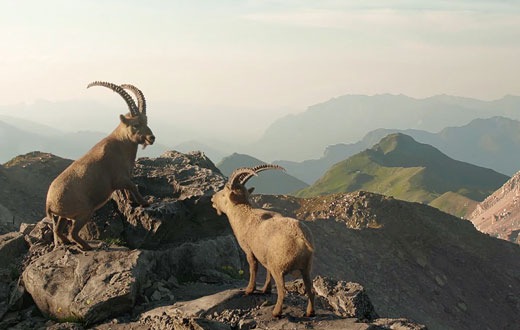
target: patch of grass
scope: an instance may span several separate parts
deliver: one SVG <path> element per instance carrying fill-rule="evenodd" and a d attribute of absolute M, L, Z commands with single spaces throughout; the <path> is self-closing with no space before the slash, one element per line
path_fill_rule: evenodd
<path fill-rule="evenodd" d="M 62 317 L 54 315 L 55 316 L 48 315 L 48 318 L 60 323 L 73 323 L 84 324 L 84 319 L 80 317 L 75 315 L 63 316 Z M 61 307 L 60 309 L 59 307 L 57 312 L 60 313 L 61 311 Z"/>
<path fill-rule="evenodd" d="M 236 279 L 243 279 L 244 277 L 244 271 L 241 269 L 236 269 L 232 266 L 228 265 L 221 267 L 222 272 L 228 274 L 231 278 Z"/>
<path fill-rule="evenodd" d="M 432 201 L 429 205 L 437 208 L 447 213 L 452 214 L 458 217 L 464 217 L 470 214 L 475 208 L 478 203 L 477 202 L 457 193 L 451 192 L 447 192 L 439 197 Z"/>
<path fill-rule="evenodd" d="M 108 245 L 115 245 L 122 246 L 126 246 L 127 242 L 120 238 L 108 237 L 104 239 L 103 238 L 103 243 L 104 242 Z"/>

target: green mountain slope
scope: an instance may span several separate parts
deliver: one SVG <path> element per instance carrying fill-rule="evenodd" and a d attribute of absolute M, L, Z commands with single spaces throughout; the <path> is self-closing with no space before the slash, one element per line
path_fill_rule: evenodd
<path fill-rule="evenodd" d="M 464 209 L 456 206 L 462 201 L 467 203 L 467 199 L 478 201 L 482 200 L 508 180 L 508 177 L 489 169 L 454 160 L 430 145 L 419 143 L 409 136 L 399 133 L 395 133 L 387 136 L 371 148 L 364 151 L 336 164 L 311 186 L 298 192 L 296 196 L 309 197 L 324 194 L 362 190 L 393 196 L 400 199 L 428 204 L 446 193 L 451 192 L 464 198 L 444 198 L 437 201 L 440 208 L 448 211 L 456 209 L 460 210 Z M 461 211 L 455 211 L 459 216 Z"/>
<path fill-rule="evenodd" d="M 461 217 L 467 217 L 475 208 L 478 204 L 478 202 L 474 200 L 468 198 L 460 194 L 455 193 L 450 191 L 443 194 L 429 203 L 430 206 L 440 209 L 447 213 L 455 215 Z"/>
<path fill-rule="evenodd" d="M 304 188 L 308 187 L 308 184 L 282 171 L 276 170 L 270 170 L 261 173 L 258 177 L 254 177 L 248 181 L 247 186 L 250 187 L 255 187 L 255 193 L 270 194 L 291 194 Z M 236 168 L 243 167 L 252 167 L 266 163 L 253 157 L 243 154 L 234 153 L 224 159 L 216 165 L 224 175 L 229 176 Z"/>
<path fill-rule="evenodd" d="M 284 160 L 274 161 L 273 163 L 281 165 L 292 175 L 310 184 L 314 183 L 322 175 L 333 165 L 370 147 L 379 142 L 384 137 L 393 133 L 402 133 L 410 136 L 419 142 L 428 144 L 433 146 L 451 158 L 494 170 L 500 173 L 511 176 L 520 170 L 520 121 L 498 116 L 485 119 L 475 119 L 463 126 L 447 127 L 436 133 L 413 129 L 376 129 L 366 134 L 363 139 L 355 143 L 342 143 L 330 145 L 325 148 L 323 156 L 318 159 L 312 159 L 299 162 Z"/>

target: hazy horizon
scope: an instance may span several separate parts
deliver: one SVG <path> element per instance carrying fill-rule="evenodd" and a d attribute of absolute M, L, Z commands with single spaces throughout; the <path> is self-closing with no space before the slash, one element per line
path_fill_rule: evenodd
<path fill-rule="evenodd" d="M 304 111 L 307 107 L 344 94 L 402 94 L 416 98 L 446 94 L 485 100 L 498 99 L 507 94 L 520 95 L 520 67 L 516 64 L 520 54 L 520 4 L 514 1 L 424 1 L 346 1 L 328 0 L 317 2 L 308 0 L 182 1 L 100 1 L 29 0 L 21 2 L 4 0 L 0 20 L 0 29 L 4 46 L 0 60 L 0 71 L 5 78 L 0 84 L 3 94 L 0 105 L 31 103 L 39 99 L 58 101 L 90 99 L 102 101 L 114 97 L 104 91 L 85 90 L 86 84 L 95 80 L 135 84 L 143 90 L 150 103 L 170 103 L 205 109 L 241 108 L 252 116 L 258 110 L 275 116 Z"/>
<path fill-rule="evenodd" d="M 305 112 L 309 107 L 346 95 L 404 95 L 418 100 L 438 95 L 449 95 L 487 101 L 500 99 L 507 95 L 520 95 L 520 3 L 513 1 L 470 0 L 448 1 L 374 0 L 364 1 L 312 0 L 174 1 L 69 0 L 25 1 L 5 0 L 0 13 L 0 31 L 3 47 L 0 57 L 0 72 L 4 78 L 0 82 L 0 114 L 23 118 L 70 131 L 84 130 L 109 132 L 117 125 L 119 113 L 126 112 L 124 102 L 112 92 L 99 87 L 86 89 L 88 83 L 96 80 L 135 84 L 145 93 L 149 110 L 149 120 L 161 143 L 172 146 L 194 140 L 226 146 L 233 150 L 242 151 L 237 145 L 247 145 L 259 139 L 270 125 L 280 118 Z"/>

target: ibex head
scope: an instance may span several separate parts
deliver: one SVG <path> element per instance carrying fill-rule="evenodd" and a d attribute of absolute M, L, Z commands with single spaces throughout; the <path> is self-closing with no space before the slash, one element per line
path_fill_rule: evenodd
<path fill-rule="evenodd" d="M 265 164 L 250 168 L 245 167 L 236 169 L 229 177 L 228 181 L 223 189 L 213 195 L 212 200 L 213 206 L 219 215 L 226 212 L 228 205 L 233 204 L 249 204 L 249 196 L 254 191 L 254 187 L 246 189 L 245 185 L 247 181 L 260 172 L 271 169 L 286 170 L 282 167 L 277 165 Z"/>
<path fill-rule="evenodd" d="M 146 113 L 146 101 L 143 93 L 135 86 L 128 84 L 124 84 L 120 86 L 107 82 L 96 81 L 89 84 L 87 88 L 94 86 L 101 86 L 109 88 L 120 95 L 124 99 L 128 106 L 130 113 L 124 115 L 120 114 L 120 120 L 124 128 L 124 134 L 127 139 L 137 144 L 143 144 L 143 149 L 148 145 L 152 145 L 156 139 L 148 125 Z M 133 99 L 124 89 L 127 89 L 134 93 L 138 102 L 137 107 Z"/>

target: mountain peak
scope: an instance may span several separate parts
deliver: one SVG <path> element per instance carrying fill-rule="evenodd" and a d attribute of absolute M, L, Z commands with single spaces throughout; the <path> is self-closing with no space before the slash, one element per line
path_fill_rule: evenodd
<path fill-rule="evenodd" d="M 319 179 L 311 186 L 298 192 L 298 196 L 306 197 L 341 192 L 351 192 L 361 190 L 393 196 L 400 199 L 428 204 L 450 192 L 460 195 L 460 199 L 469 199 L 475 201 L 480 201 L 507 181 L 508 177 L 491 170 L 452 159 L 430 145 L 417 142 L 409 136 L 401 133 L 392 133 L 381 139 L 379 143 L 370 148 L 334 165 Z M 443 209 L 448 209 L 453 199 L 445 196 L 440 202 Z M 465 215 L 467 210 L 456 210 L 457 215 Z"/>
<path fill-rule="evenodd" d="M 438 165 L 453 160 L 431 145 L 418 142 L 410 136 L 402 133 L 392 133 L 383 138 L 371 148 L 367 150 L 371 160 L 385 166 L 405 166 L 403 167 L 420 166 L 425 167 Z"/>
<path fill-rule="evenodd" d="M 394 133 L 388 135 L 381 140 L 378 144 L 374 146 L 374 149 L 380 149 L 385 155 L 397 149 L 406 149 L 412 147 L 416 144 L 420 144 L 411 137 L 405 134 L 401 133 Z"/>

